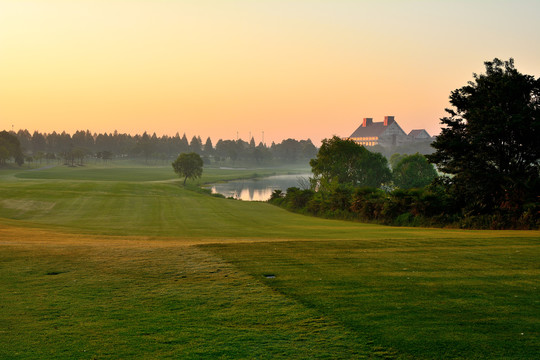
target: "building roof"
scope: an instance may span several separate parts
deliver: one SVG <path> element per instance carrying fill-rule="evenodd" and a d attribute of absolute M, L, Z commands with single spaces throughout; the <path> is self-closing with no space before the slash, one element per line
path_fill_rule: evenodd
<path fill-rule="evenodd" d="M 424 132 L 429 138 L 430 136 L 425 129 L 414 129 L 416 130 L 411 130 L 409 134 L 408 135 L 414 138 L 415 138 L 420 135 Z"/>
<path fill-rule="evenodd" d="M 365 127 L 361 125 L 350 135 L 350 138 L 367 137 L 371 137 L 378 136 L 384 132 L 387 128 L 387 126 L 384 126 L 384 122 L 374 122 L 369 125 Z"/>

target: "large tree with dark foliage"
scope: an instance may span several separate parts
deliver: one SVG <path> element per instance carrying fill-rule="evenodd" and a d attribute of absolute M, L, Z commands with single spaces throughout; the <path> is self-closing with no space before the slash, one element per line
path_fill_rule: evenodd
<path fill-rule="evenodd" d="M 171 164 L 174 170 L 180 177 L 184 176 L 184 180 L 183 184 L 185 185 L 188 178 L 193 179 L 197 178 L 201 176 L 203 171 L 203 161 L 199 154 L 193 152 L 189 153 L 184 153 L 180 154 L 176 160 Z"/>
<path fill-rule="evenodd" d="M 387 161 L 381 154 L 370 152 L 362 146 L 357 144 L 351 140 L 343 140 L 335 136 L 330 139 L 324 139 L 315 159 L 310 161 L 313 173 L 322 185 L 334 183 L 345 184 L 350 184 L 354 186 L 363 186 L 378 187 L 382 184 L 390 180 L 391 176 Z"/>
<path fill-rule="evenodd" d="M 449 115 L 440 120 L 445 127 L 432 145 L 437 151 L 427 158 L 442 171 L 453 176 L 447 179 L 449 190 L 467 214 L 488 214 L 498 210 L 507 211 L 518 215 L 523 212 L 525 204 L 534 205 L 538 200 L 540 185 L 540 79 L 520 73 L 515 69 L 513 60 L 503 61 L 495 59 L 485 63 L 486 74 L 474 75 L 474 81 L 452 92 L 450 98 L 451 109 L 446 109 Z"/>

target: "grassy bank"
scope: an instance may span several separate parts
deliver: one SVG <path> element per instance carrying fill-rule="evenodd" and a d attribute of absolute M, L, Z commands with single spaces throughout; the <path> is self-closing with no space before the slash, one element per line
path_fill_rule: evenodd
<path fill-rule="evenodd" d="M 35 171 L 0 171 L 0 323 L 5 324 L 0 332 L 0 358 L 123 358 L 344 358 L 498 358 L 533 359 L 539 350 L 540 299 L 536 287 L 540 281 L 538 231 L 476 231 L 400 228 L 321 219 L 294 214 L 270 205 L 216 198 L 184 189 L 169 167 L 91 166 L 79 168 L 60 167 Z M 202 183 L 248 176 L 254 170 L 206 170 Z"/>

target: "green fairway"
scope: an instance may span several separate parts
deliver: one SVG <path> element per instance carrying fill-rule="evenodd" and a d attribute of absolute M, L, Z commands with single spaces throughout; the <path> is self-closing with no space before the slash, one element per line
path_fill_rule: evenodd
<path fill-rule="evenodd" d="M 540 231 L 467 231 L 452 229 L 401 228 L 313 218 L 294 214 L 264 203 L 254 203 L 218 198 L 183 188 L 169 166 L 108 165 L 71 168 L 62 166 L 32 171 L 0 171 L 0 323 L 4 325 L 0 333 L 0 358 L 98 358 L 306 358 L 433 358 L 534 359 L 540 350 L 540 299 L 537 288 L 540 278 Z M 290 171 L 286 169 L 206 169 L 200 183 Z"/>
<path fill-rule="evenodd" d="M 80 167 L 67 167 L 63 165 L 50 165 L 39 168 L 30 169 L 29 171 L 17 171 L 11 170 L 7 173 L 14 173 L 17 178 L 26 179 L 41 179 L 101 181 L 126 181 L 130 182 L 151 181 L 164 181 L 177 179 L 177 175 L 173 172 L 170 164 L 159 166 L 146 166 L 130 162 L 121 162 L 117 163 L 105 164 L 97 165 L 93 164 Z M 205 168 L 202 179 L 196 181 L 199 183 L 204 183 L 250 177 L 255 176 L 268 176 L 277 173 L 287 173 L 295 170 L 291 169 L 231 169 Z M 1 176 L 4 171 L 0 171 L 0 178 Z"/>
<path fill-rule="evenodd" d="M 397 357 L 453 359 L 457 358 L 514 359 L 535 359 L 540 352 L 539 323 L 540 298 L 538 286 L 540 282 L 538 237 L 517 239 L 507 238 L 480 240 L 471 238 L 465 239 L 420 240 L 406 243 L 384 240 L 378 242 L 350 241 L 330 241 L 242 244 L 221 244 L 204 246 L 253 276 L 281 294 L 299 301 L 307 307 L 339 322 L 355 333 L 362 343 L 370 344 L 373 349 L 392 349 L 391 353 Z M 273 274 L 275 278 L 265 279 L 264 274 Z"/>
<path fill-rule="evenodd" d="M 147 246 L 137 242 L 133 245 L 97 241 L 97 244 L 27 244 L 3 245 L 0 254 L 1 323 L 0 340 L 0 359 L 21 359 L 75 358 L 92 359 L 223 358 L 347 358 L 353 354 L 366 353 L 362 343 L 356 343 L 354 334 L 336 322 L 274 291 L 210 253 L 192 246 L 162 245 Z"/>
<path fill-rule="evenodd" d="M 474 234 L 479 237 L 506 236 L 511 233 L 522 237 L 524 232 L 497 232 L 400 228 L 320 219 L 293 214 L 265 203 L 253 203 L 222 199 L 184 189 L 169 167 L 123 168 L 97 168 L 95 175 L 88 169 L 59 167 L 40 171 L 24 171 L 1 178 L 0 220 L 4 221 L 17 220 L 17 224 L 31 227 L 35 226 L 94 234 L 125 235 L 138 235 L 183 238 L 194 238 L 202 241 L 250 239 L 367 239 L 391 238 L 402 239 L 459 237 L 469 237 Z M 210 169 L 200 182 L 207 182 L 253 175 L 254 170 L 228 170 Z M 151 180 L 152 171 L 156 171 L 156 179 Z M 115 181 L 109 180 L 115 176 L 120 179 Z M 268 174 L 276 170 L 266 170 Z"/>

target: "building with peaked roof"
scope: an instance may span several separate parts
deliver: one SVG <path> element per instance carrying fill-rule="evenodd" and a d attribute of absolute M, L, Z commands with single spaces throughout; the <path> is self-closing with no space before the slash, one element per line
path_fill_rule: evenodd
<path fill-rule="evenodd" d="M 432 138 L 431 137 L 428 132 L 424 129 L 414 129 L 416 130 L 411 130 L 409 134 L 408 135 L 413 141 L 416 140 L 429 140 Z"/>
<path fill-rule="evenodd" d="M 388 146 L 399 146 L 411 140 L 395 120 L 394 116 L 385 116 L 383 122 L 373 122 L 373 118 L 364 118 L 362 123 L 347 139 L 353 140 L 358 144 L 365 146 L 373 146 L 377 145 Z"/>
<path fill-rule="evenodd" d="M 357 144 L 365 146 L 373 146 L 380 145 L 386 147 L 398 146 L 416 142 L 429 142 L 433 140 L 429 133 L 424 129 L 415 129 L 406 134 L 396 121 L 394 116 L 385 116 L 383 122 L 373 122 L 373 118 L 364 118 L 362 123 L 347 139 L 355 141 Z"/>

